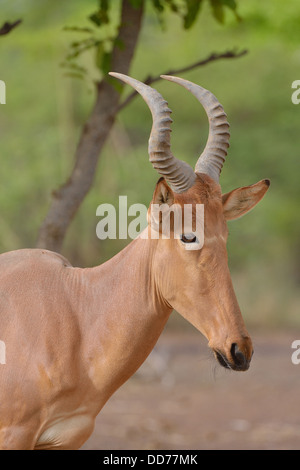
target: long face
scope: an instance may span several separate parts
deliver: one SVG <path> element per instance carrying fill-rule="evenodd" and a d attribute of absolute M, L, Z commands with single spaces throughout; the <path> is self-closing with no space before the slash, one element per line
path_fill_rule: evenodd
<path fill-rule="evenodd" d="M 190 230 L 185 234 L 184 218 L 179 230 L 172 219 L 170 235 L 168 239 L 160 239 L 156 241 L 155 263 L 154 267 L 156 280 L 162 295 L 169 304 L 199 330 L 203 333 L 220 364 L 225 367 L 235 370 L 243 371 L 248 370 L 253 352 L 251 340 L 245 326 L 233 288 L 228 266 L 226 245 L 228 233 L 226 217 L 235 218 L 234 210 L 241 211 L 242 199 L 251 199 L 251 208 L 260 199 L 269 185 L 264 181 L 250 187 L 242 188 L 222 197 L 220 186 L 209 177 L 205 175 L 198 175 L 194 186 L 182 195 L 173 193 L 163 180 L 159 182 L 154 193 L 152 204 L 164 204 L 171 208 L 175 204 L 180 206 L 184 215 L 184 205 L 192 205 L 194 222 L 196 214 L 196 205 L 204 204 L 204 236 L 202 249 L 191 245 L 199 243 L 199 235 L 194 237 Z M 230 207 L 225 203 L 234 197 L 238 200 Z M 243 211 L 249 210 L 249 204 Z M 229 217 L 227 209 L 231 209 Z"/>
<path fill-rule="evenodd" d="M 166 239 L 158 239 L 153 244 L 155 251 L 154 273 L 160 294 L 168 304 L 180 313 L 205 335 L 218 360 L 222 366 L 236 370 L 248 370 L 253 351 L 251 340 L 245 328 L 233 288 L 227 262 L 226 242 L 228 233 L 226 221 L 241 217 L 254 207 L 264 195 L 270 184 L 269 180 L 263 180 L 251 186 L 236 189 L 222 196 L 219 184 L 219 179 L 229 144 L 229 124 L 223 107 L 211 92 L 189 81 L 171 75 L 161 77 L 182 86 L 194 95 L 204 108 L 209 119 L 209 136 L 204 150 L 196 162 L 195 172 L 190 166 L 174 157 L 170 148 L 171 114 L 168 104 L 156 90 L 134 79 L 118 73 L 110 73 L 115 77 L 132 86 L 143 98 L 151 110 L 153 121 L 149 142 L 149 158 L 154 167 L 163 178 L 157 183 L 153 198 L 152 205 L 163 206 L 165 218 L 169 211 L 173 227 Z M 194 233 L 192 216 L 188 231 L 177 223 L 171 208 L 174 204 L 178 204 L 184 214 L 185 205 L 191 205 L 196 218 L 196 204 L 204 204 L 204 239 L 200 241 L 201 233 Z M 150 216 L 150 227 L 165 235 L 164 227 L 160 225 L 160 214 L 157 218 Z"/>

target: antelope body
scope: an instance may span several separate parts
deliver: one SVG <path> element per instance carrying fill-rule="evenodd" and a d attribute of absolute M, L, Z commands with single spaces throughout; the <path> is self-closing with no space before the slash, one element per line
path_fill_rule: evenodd
<path fill-rule="evenodd" d="M 175 309 L 204 334 L 221 365 L 234 370 L 247 370 L 253 353 L 252 344 L 244 324 L 234 292 L 227 263 L 226 241 L 228 232 L 226 221 L 239 217 L 247 212 L 262 198 L 269 186 L 269 180 L 263 180 L 254 185 L 237 189 L 222 196 L 218 178 L 227 152 L 229 136 L 227 119 L 222 107 L 211 93 L 192 83 L 175 77 L 163 77 L 186 87 L 202 103 L 208 115 L 210 126 L 208 142 L 196 165 L 195 172 L 185 163 L 174 158 L 170 149 L 170 109 L 157 91 L 129 77 L 119 74 L 112 74 L 135 88 L 146 101 L 153 115 L 153 124 L 149 144 L 150 161 L 162 176 L 155 188 L 152 203 L 178 206 L 205 204 L 204 245 L 201 250 L 187 250 L 187 245 L 195 242 L 195 237 L 182 233 L 180 237 L 152 239 L 140 236 L 109 261 L 94 268 L 75 268 L 61 255 L 46 250 L 28 249 L 5 253 L 0 256 L 0 339 L 6 343 L 6 364 L 0 365 L 0 449 L 78 449 L 92 433 L 96 416 L 109 398 L 140 366 L 154 347 L 173 309 Z"/>

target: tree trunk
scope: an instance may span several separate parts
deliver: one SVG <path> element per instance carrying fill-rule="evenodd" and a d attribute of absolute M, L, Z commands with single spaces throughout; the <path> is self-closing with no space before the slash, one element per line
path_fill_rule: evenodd
<path fill-rule="evenodd" d="M 108 82 L 104 79 L 97 85 L 95 105 L 90 116 L 84 125 L 75 156 L 75 165 L 71 175 L 64 185 L 52 194 L 53 198 L 47 215 L 41 226 L 37 243 L 37 247 L 60 252 L 68 226 L 91 187 L 101 151 L 111 129 L 118 111 L 120 99 L 120 93 Z M 143 5 L 135 9 L 128 0 L 123 0 L 122 5 L 121 20 L 118 38 L 112 54 L 111 65 L 110 69 L 127 75 L 137 43 L 143 16 Z"/>

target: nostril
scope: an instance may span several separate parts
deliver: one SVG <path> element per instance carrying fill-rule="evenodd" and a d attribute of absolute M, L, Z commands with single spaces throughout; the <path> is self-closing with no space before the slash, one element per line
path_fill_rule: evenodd
<path fill-rule="evenodd" d="M 232 358 L 235 364 L 241 366 L 245 365 L 247 361 L 245 356 L 244 355 L 239 349 L 237 344 L 235 343 L 233 343 L 230 350 Z"/>

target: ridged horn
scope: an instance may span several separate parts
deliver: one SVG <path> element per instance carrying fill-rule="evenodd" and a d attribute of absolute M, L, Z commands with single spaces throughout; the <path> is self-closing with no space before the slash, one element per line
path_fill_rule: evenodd
<path fill-rule="evenodd" d="M 186 163 L 175 158 L 172 153 L 170 147 L 170 137 L 172 120 L 170 116 L 172 111 L 168 108 L 168 104 L 156 90 L 145 84 L 137 80 L 120 73 L 110 72 L 109 75 L 119 79 L 133 87 L 142 97 L 147 104 L 152 114 L 153 123 L 149 140 L 148 152 L 150 161 L 159 174 L 166 178 L 174 192 L 179 193 L 186 192 L 195 182 L 196 176 L 192 168 Z"/>
<path fill-rule="evenodd" d="M 227 116 L 222 106 L 214 95 L 209 91 L 189 81 L 177 77 L 161 75 L 161 77 L 165 79 L 176 83 L 182 86 L 192 93 L 203 106 L 209 119 L 209 136 L 204 150 L 200 156 L 195 166 L 195 172 L 208 174 L 211 177 L 217 182 L 219 182 L 220 174 L 227 154 L 227 150 L 229 146 L 230 133 L 229 132 L 229 124 L 227 120 Z"/>

